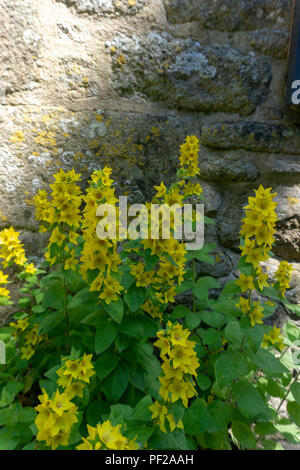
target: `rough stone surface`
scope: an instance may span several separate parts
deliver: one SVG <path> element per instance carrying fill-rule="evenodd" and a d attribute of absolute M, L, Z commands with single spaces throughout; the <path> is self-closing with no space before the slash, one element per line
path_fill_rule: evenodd
<path fill-rule="evenodd" d="M 0 26 L 0 37 L 1 41 L 0 56 L 0 74 L 1 78 L 0 89 L 0 104 L 4 94 L 9 94 L 19 89 L 26 91 L 34 88 L 38 86 L 39 77 L 38 68 L 36 64 L 39 54 L 39 47 L 42 40 L 40 33 L 36 10 L 31 1 L 25 2 L 21 0 L 17 0 L 13 2 L 1 2 L 0 7 L 0 15 L 1 19 Z"/>
<path fill-rule="evenodd" d="M 291 278 L 290 289 L 287 290 L 286 294 L 286 298 L 291 302 L 298 304 L 300 304 L 300 263 L 295 261 L 291 263 L 293 267 L 292 277 Z M 279 260 L 274 258 L 269 258 L 266 262 L 262 263 L 262 267 L 268 273 L 270 282 L 274 282 L 275 278 L 274 277 L 275 273 L 278 268 L 279 264 Z"/>
<path fill-rule="evenodd" d="M 299 154 L 300 142 L 300 132 L 298 128 L 276 125 L 270 125 L 258 122 L 250 121 L 240 121 L 236 122 L 219 122 L 212 125 L 206 125 L 201 128 L 201 141 L 203 145 L 210 147 L 222 149 L 244 149 L 254 151 L 276 153 Z"/>
<path fill-rule="evenodd" d="M 274 250 L 278 257 L 290 260 L 296 267 L 300 259 L 300 206 L 300 150 L 299 115 L 288 110 L 285 103 L 288 37 L 291 0 L 177 0 L 8 0 L 1 2 L 0 99 L 0 228 L 13 225 L 21 232 L 28 254 L 38 264 L 38 252 L 43 240 L 38 233 L 31 201 L 37 190 L 45 187 L 59 168 L 74 169 L 82 174 L 83 186 L 93 170 L 108 165 L 112 167 L 118 194 L 128 195 L 130 202 L 144 201 L 153 195 L 153 185 L 172 182 L 176 172 L 179 146 L 188 134 L 196 134 L 202 140 L 199 159 L 206 214 L 216 222 L 206 226 L 205 242 L 217 244 L 215 255 L 218 261 L 214 266 L 198 267 L 204 272 L 218 276 L 222 283 L 233 278 L 239 251 L 239 229 L 247 199 L 260 184 L 273 188 L 279 194 L 277 243 Z M 298 276 L 289 293 L 291 301 L 300 303 Z"/>
<path fill-rule="evenodd" d="M 223 278 L 231 273 L 236 267 L 238 260 L 238 255 L 235 253 L 223 248 L 217 247 L 211 254 L 215 261 L 214 265 L 203 263 L 196 263 L 196 269 L 197 273 L 204 275 L 208 275 L 213 276 L 219 278 Z"/>
<path fill-rule="evenodd" d="M 299 213 L 298 216 L 293 217 L 277 224 L 277 232 L 276 236 L 277 240 L 276 244 L 274 248 L 274 252 L 279 256 L 287 260 L 300 260 L 300 226 Z"/>
<path fill-rule="evenodd" d="M 289 34 L 289 30 L 273 30 L 265 29 L 263 30 L 249 32 L 247 37 L 251 46 L 252 46 L 254 50 L 267 54 L 280 59 L 286 59 L 288 52 Z"/>
<path fill-rule="evenodd" d="M 241 181 L 254 181 L 258 178 L 260 174 L 258 169 L 253 163 L 234 160 L 227 158 L 221 158 L 223 159 L 211 160 L 205 160 L 200 162 L 201 177 L 209 181 L 217 181 L 221 182 L 225 180 L 228 182 Z"/>
<path fill-rule="evenodd" d="M 168 21 L 175 23 L 182 23 L 194 21 L 198 21 L 204 26 L 209 29 L 218 29 L 226 31 L 247 30 L 261 29 L 267 26 L 273 26 L 286 27 L 289 23 L 292 0 L 213 0 L 163 0 L 167 13 Z"/>
<path fill-rule="evenodd" d="M 107 49 L 111 53 L 113 70 L 113 85 L 120 96 L 142 95 L 154 101 L 158 100 L 163 102 L 172 108 L 183 109 L 194 111 L 224 111 L 239 112 L 246 115 L 255 110 L 256 106 L 266 99 L 268 92 L 268 87 L 271 77 L 271 72 L 268 65 L 251 54 L 242 54 L 238 51 L 227 46 L 205 46 L 196 41 L 189 39 L 178 39 L 166 33 L 151 32 L 147 35 L 140 37 L 134 35 L 130 38 L 122 35 L 107 43 Z"/>
<path fill-rule="evenodd" d="M 92 14 L 96 14 L 100 16 L 107 15 L 111 16 L 128 15 L 135 15 L 149 0 L 55 0 L 59 2 L 64 3 L 68 6 L 74 6 L 77 12 L 82 13 Z"/>
<path fill-rule="evenodd" d="M 110 165 L 113 170 L 117 193 L 128 193 L 132 201 L 144 202 L 145 198 L 154 192 L 153 187 L 162 181 L 169 182 L 175 177 L 178 164 L 178 149 L 187 134 L 196 133 L 195 124 L 188 117 L 183 119 L 172 116 L 150 116 L 141 113 L 115 112 L 98 109 L 94 112 L 84 112 L 72 113 L 62 108 L 50 108 L 40 112 L 34 111 L 24 114 L 11 109 L 9 122 L 10 126 L 9 133 L 10 137 L 0 149 L 0 196 L 1 204 L 0 227 L 12 224 L 19 228 L 36 228 L 34 213 L 30 200 L 37 191 L 47 186 L 53 175 L 62 166 L 66 169 L 74 168 L 83 175 L 84 182 L 94 170 Z M 222 200 L 217 191 L 207 186 L 209 212 L 215 211 Z M 0 129 L 0 139 L 4 141 L 8 129 L 4 125 Z"/>

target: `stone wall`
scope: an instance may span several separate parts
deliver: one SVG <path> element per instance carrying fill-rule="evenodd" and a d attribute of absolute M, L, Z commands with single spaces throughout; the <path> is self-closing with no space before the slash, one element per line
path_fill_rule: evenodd
<path fill-rule="evenodd" d="M 0 227 L 13 225 L 21 231 L 26 245 L 34 255 L 38 245 L 31 198 L 61 166 L 78 170 L 86 177 L 94 170 L 108 164 L 113 167 L 119 193 L 131 192 L 133 199 L 142 201 L 162 179 L 168 181 L 174 176 L 178 159 L 178 147 L 187 134 L 195 134 L 201 138 L 200 166 L 206 204 L 206 213 L 216 221 L 207 229 L 207 241 L 217 241 L 216 266 L 201 269 L 222 278 L 232 274 L 238 254 L 238 234 L 243 205 L 260 183 L 274 188 L 278 194 L 279 231 L 275 254 L 293 262 L 296 269 L 289 298 L 300 303 L 300 115 L 289 111 L 284 103 L 290 18 L 292 0 L 7 0 L 0 5 L 0 34 L 1 38 L 0 61 Z"/>

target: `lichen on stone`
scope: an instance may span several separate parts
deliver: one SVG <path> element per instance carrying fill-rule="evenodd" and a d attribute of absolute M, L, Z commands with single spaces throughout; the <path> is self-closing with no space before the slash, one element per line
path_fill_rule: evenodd
<path fill-rule="evenodd" d="M 111 16 L 130 15 L 134 15 L 138 13 L 149 0 L 56 0 L 57 2 L 64 3 L 68 6 L 74 6 L 77 12 L 80 13 L 95 14 L 99 16 Z"/>
<path fill-rule="evenodd" d="M 112 84 L 120 96 L 142 96 L 154 101 L 161 101 L 171 108 L 184 109 L 191 111 L 203 111 L 207 112 L 224 111 L 238 112 L 245 115 L 249 114 L 255 110 L 256 106 L 264 101 L 268 94 L 268 87 L 271 77 L 270 67 L 252 54 L 244 54 L 228 46 L 210 46 L 204 45 L 192 39 L 182 39 L 176 38 L 167 33 L 152 31 L 144 36 L 118 36 L 106 43 L 107 51 L 111 54 L 112 62 Z"/>

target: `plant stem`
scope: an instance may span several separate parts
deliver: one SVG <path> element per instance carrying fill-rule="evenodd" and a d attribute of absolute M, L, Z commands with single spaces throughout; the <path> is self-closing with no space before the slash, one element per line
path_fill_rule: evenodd
<path fill-rule="evenodd" d="M 193 258 L 193 286 L 195 289 L 196 273 L 196 267 L 195 258 Z M 196 300 L 194 290 L 193 288 L 193 312 L 195 312 L 196 308 Z"/>
<path fill-rule="evenodd" d="M 297 382 L 298 376 L 299 378 L 300 371 L 300 370 L 299 370 L 296 375 L 292 383 L 291 383 L 287 392 L 281 401 L 276 411 L 279 412 L 280 409 L 282 405 L 286 399 L 289 393 L 290 393 L 291 385 L 296 382 Z"/>
<path fill-rule="evenodd" d="M 65 337 L 69 337 L 69 321 L 67 307 L 67 289 L 66 284 L 65 273 L 63 270 L 63 278 L 64 298 L 64 308 L 63 308 L 65 320 Z M 63 247 L 62 250 L 62 268 L 64 269 L 66 259 L 65 258 L 65 252 Z M 67 343 L 66 345 L 66 350 L 68 354 L 69 351 L 69 347 Z M 62 230 L 64 234 L 65 232 L 65 224 L 63 224 Z"/>

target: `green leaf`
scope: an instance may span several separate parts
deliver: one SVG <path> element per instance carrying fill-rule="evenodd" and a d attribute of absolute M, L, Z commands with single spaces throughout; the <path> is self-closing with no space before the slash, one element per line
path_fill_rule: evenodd
<path fill-rule="evenodd" d="M 120 424 L 124 425 L 126 420 L 127 421 L 131 420 L 131 418 L 133 411 L 132 407 L 128 405 L 120 404 L 115 404 L 110 407 L 111 411 L 109 417 L 109 419 L 113 425 L 116 425 Z"/>
<path fill-rule="evenodd" d="M 15 380 L 11 380 L 8 384 L 4 386 L 1 393 L 0 406 L 1 407 L 7 406 L 8 404 L 12 403 L 16 395 L 24 388 L 23 384 Z"/>
<path fill-rule="evenodd" d="M 293 395 L 298 405 L 300 405 L 300 383 L 298 382 L 294 382 L 291 386 L 290 388 Z"/>
<path fill-rule="evenodd" d="M 186 437 L 183 431 L 179 431 L 178 429 L 171 433 L 164 433 L 160 430 L 156 429 L 150 439 L 149 443 L 149 447 L 158 450 L 184 450 L 188 449 L 188 445 Z"/>
<path fill-rule="evenodd" d="M 118 329 L 117 325 L 113 322 L 106 319 L 107 320 L 103 321 L 101 326 L 99 326 L 96 332 L 95 339 L 95 350 L 96 354 L 99 354 L 109 348 L 114 341 L 118 333 Z"/>
<path fill-rule="evenodd" d="M 184 318 L 191 313 L 191 310 L 187 307 L 183 305 L 177 305 L 173 310 L 170 316 L 171 316 L 172 319 L 179 319 Z"/>
<path fill-rule="evenodd" d="M 284 448 L 282 446 L 282 445 L 275 441 L 267 439 L 263 439 L 261 442 L 265 450 L 270 450 L 275 451 L 284 450 Z"/>
<path fill-rule="evenodd" d="M 294 444 L 299 444 L 300 442 L 300 434 L 299 427 L 294 423 L 290 421 L 290 419 L 283 418 L 276 424 L 275 425 L 276 428 L 288 442 L 290 442 Z"/>
<path fill-rule="evenodd" d="M 211 288 L 220 288 L 220 285 L 218 281 L 214 278 L 210 276 L 205 276 L 201 278 L 199 278 L 193 290 L 193 291 L 196 297 L 200 300 L 208 300 L 209 290 Z"/>
<path fill-rule="evenodd" d="M 266 386 L 266 390 L 270 395 L 274 397 L 278 397 L 283 398 L 285 394 L 285 389 L 281 386 L 275 380 L 269 379 Z"/>
<path fill-rule="evenodd" d="M 214 423 L 205 403 L 204 399 L 196 399 L 192 404 L 187 410 L 184 415 L 183 420 L 184 428 L 185 432 L 189 435 L 197 435 L 203 433 L 201 432 L 209 431 L 213 432 L 216 431 Z"/>
<path fill-rule="evenodd" d="M 300 340 L 300 328 L 294 324 L 289 322 L 288 322 L 284 325 L 283 330 L 283 331 L 285 335 L 285 342 L 288 346 L 292 346 L 296 343 L 295 342 Z"/>
<path fill-rule="evenodd" d="M 111 401 L 115 402 L 121 398 L 125 391 L 128 385 L 128 371 L 126 367 L 124 367 L 124 363 L 119 363 L 118 367 L 107 377 L 106 377 L 102 383 L 102 388 L 107 399 Z"/>
<path fill-rule="evenodd" d="M 300 316 L 300 306 L 298 305 L 293 304 L 287 301 L 288 300 L 283 300 L 283 302 L 285 305 L 290 311 L 298 316 Z"/>
<path fill-rule="evenodd" d="M 240 347 L 242 343 L 243 337 L 244 336 L 241 330 L 239 323 L 235 320 L 233 320 L 226 326 L 225 331 L 224 337 L 228 340 L 229 343 L 232 343 Z"/>
<path fill-rule="evenodd" d="M 255 433 L 261 435 L 261 436 L 270 435 L 274 435 L 277 431 L 274 425 L 270 422 L 260 422 L 255 424 Z"/>
<path fill-rule="evenodd" d="M 253 358 L 253 362 L 268 376 L 278 376 L 284 373 L 289 373 L 288 369 L 282 365 L 280 361 L 270 352 L 264 349 L 259 349 Z"/>
<path fill-rule="evenodd" d="M 126 432 L 125 433 L 126 437 L 130 439 L 132 439 L 136 438 L 136 440 L 141 446 L 142 447 L 146 444 L 151 437 L 155 430 L 154 426 L 149 427 L 143 426 L 130 426 Z"/>
<path fill-rule="evenodd" d="M 231 300 L 227 299 L 228 300 L 219 300 L 214 306 L 214 310 L 222 314 L 226 314 L 228 318 L 233 319 L 237 317 L 240 317 L 241 313 L 240 309 L 236 306 L 237 302 L 236 298 L 235 300 Z"/>
<path fill-rule="evenodd" d="M 287 410 L 290 416 L 297 426 L 300 427 L 300 407 L 295 401 L 293 402 L 289 402 L 287 405 Z"/>
<path fill-rule="evenodd" d="M 92 292 L 90 292 L 90 288 L 86 287 L 75 294 L 72 298 L 68 304 L 68 309 L 75 309 L 84 305 L 90 300 L 91 300 L 95 301 L 96 295 Z"/>
<path fill-rule="evenodd" d="M 124 311 L 124 305 L 122 300 L 119 296 L 119 298 L 117 301 L 113 301 L 109 304 L 104 303 L 103 301 L 103 306 L 104 308 L 107 312 L 113 319 L 113 320 L 119 324 L 121 323 L 123 317 Z"/>
<path fill-rule="evenodd" d="M 135 363 L 131 363 L 130 365 L 129 363 L 129 381 L 133 386 L 134 388 L 143 392 L 145 391 L 145 372 L 142 366 L 141 368 L 140 365 Z"/>
<path fill-rule="evenodd" d="M 148 395 L 142 399 L 137 405 L 133 413 L 132 418 L 134 420 L 138 420 L 142 421 L 151 422 L 152 418 L 152 414 L 150 410 L 149 411 L 149 406 L 152 405 L 152 401 L 151 397 Z"/>
<path fill-rule="evenodd" d="M 257 324 L 252 327 L 249 323 L 249 322 L 248 318 L 244 318 L 240 320 L 240 323 L 241 329 L 245 337 L 248 345 L 251 350 L 255 352 L 260 348 L 263 340 L 264 332 L 264 327 L 263 325 L 259 325 Z"/>
<path fill-rule="evenodd" d="M 227 282 L 220 296 L 219 295 L 219 300 L 223 300 L 229 297 L 232 297 L 237 294 L 240 293 L 240 287 L 237 285 L 235 280 L 233 280 L 228 282 Z"/>
<path fill-rule="evenodd" d="M 123 320 L 120 326 L 120 331 L 125 334 L 136 338 L 142 338 L 144 334 L 144 329 L 140 322 L 139 321 L 139 316 L 135 316 L 127 315 L 123 318 Z"/>
<path fill-rule="evenodd" d="M 226 428 L 226 431 L 228 425 L 231 420 L 232 414 L 232 410 L 231 406 L 227 403 L 221 400 L 216 399 L 207 407 L 209 412 L 212 417 L 215 427 L 218 432 Z"/>
<path fill-rule="evenodd" d="M 0 451 L 7 450 L 13 450 L 17 447 L 18 443 L 18 439 L 12 439 L 14 438 L 0 436 Z"/>
<path fill-rule="evenodd" d="M 250 426 L 243 422 L 237 421 L 233 421 L 232 424 L 231 429 L 234 436 L 237 440 L 244 448 L 251 449 L 255 449 L 256 447 L 256 442 L 255 437 L 252 431 L 251 430 Z"/>
<path fill-rule="evenodd" d="M 125 350 L 129 346 L 131 339 L 128 335 L 120 333 L 117 337 L 115 343 L 116 348 L 117 348 L 120 353 Z"/>
<path fill-rule="evenodd" d="M 64 307 L 65 294 L 65 290 L 63 286 L 61 281 L 59 281 L 55 280 L 48 284 L 45 288 L 43 300 L 43 305 L 46 309 L 50 308 L 58 310 L 62 310 Z"/>
<path fill-rule="evenodd" d="M 104 398 L 103 396 L 98 400 L 96 400 L 90 403 L 87 408 L 87 421 L 91 426 L 95 426 L 99 423 L 101 415 L 108 415 L 109 413 L 109 406 L 107 402 Z"/>
<path fill-rule="evenodd" d="M 202 373 L 198 373 L 197 379 L 197 383 L 199 387 L 202 391 L 208 390 L 211 384 L 211 379 L 206 375 Z"/>
<path fill-rule="evenodd" d="M 186 316 L 185 321 L 188 328 L 192 330 L 198 327 L 201 322 L 201 318 L 199 314 L 199 312 L 189 312 Z"/>
<path fill-rule="evenodd" d="M 47 377 L 50 381 L 51 380 L 55 382 L 58 380 L 58 376 L 56 372 L 61 366 L 59 365 L 57 365 L 53 367 L 43 374 Z"/>
<path fill-rule="evenodd" d="M 232 351 L 228 350 L 222 354 L 215 364 L 215 369 L 216 379 L 221 389 L 222 388 L 232 383 L 236 379 L 242 378 L 247 375 L 249 371 L 249 367 L 246 359 L 243 355 L 236 351 Z"/>
<path fill-rule="evenodd" d="M 117 365 L 119 361 L 119 357 L 111 347 L 108 351 L 107 349 L 103 354 L 102 353 L 94 363 L 94 365 L 95 371 L 98 377 L 102 380 L 106 377 L 114 370 Z"/>
<path fill-rule="evenodd" d="M 41 334 L 48 333 L 61 324 L 64 320 L 64 312 L 62 311 L 57 311 L 49 314 L 43 317 L 42 321 L 40 322 L 39 329 L 39 334 Z"/>
<path fill-rule="evenodd" d="M 206 329 L 208 330 L 204 330 L 198 329 L 197 331 L 200 335 L 202 338 L 203 344 L 207 345 L 211 345 L 217 343 L 220 348 L 222 345 L 221 334 L 218 330 L 211 328 Z"/>
<path fill-rule="evenodd" d="M 245 382 L 234 383 L 232 394 L 237 403 L 239 410 L 245 417 L 247 419 L 251 421 L 266 421 L 270 419 L 270 413 L 268 409 L 267 405 L 258 391 L 252 384 Z"/>
<path fill-rule="evenodd" d="M 186 292 L 192 290 L 193 286 L 193 282 L 189 280 L 185 280 L 178 286 L 177 290 L 177 294 L 181 294 Z"/>
<path fill-rule="evenodd" d="M 213 311 L 204 310 L 204 311 L 199 312 L 199 315 L 202 321 L 208 325 L 214 328 L 220 328 L 224 325 L 225 321 L 225 320 L 224 316 L 220 313 Z"/>
<path fill-rule="evenodd" d="M 126 291 L 128 292 L 124 295 L 124 299 L 129 308 L 132 313 L 136 312 L 143 304 L 146 298 L 146 289 L 143 287 L 137 287 L 133 285 Z"/>

